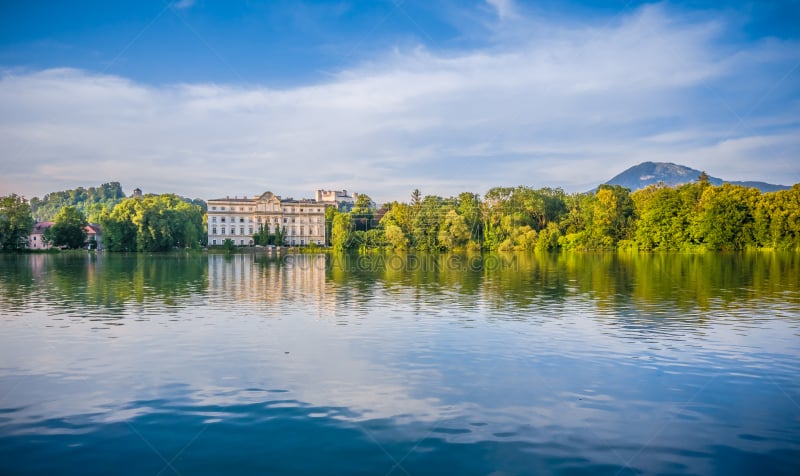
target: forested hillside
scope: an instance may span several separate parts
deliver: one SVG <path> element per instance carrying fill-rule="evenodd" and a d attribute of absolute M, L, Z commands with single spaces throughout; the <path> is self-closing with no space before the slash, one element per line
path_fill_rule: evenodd
<path fill-rule="evenodd" d="M 102 217 L 112 212 L 117 204 L 122 202 L 127 197 L 119 182 L 109 182 L 97 187 L 91 187 L 87 188 L 79 187 L 75 189 L 48 193 L 43 198 L 33 197 L 30 201 L 31 212 L 36 222 L 52 221 L 62 208 L 66 206 L 73 206 L 85 216 L 90 223 L 99 223 Z M 182 201 L 199 207 L 204 214 L 206 210 L 206 202 L 201 199 L 193 199 L 175 195 Z"/>
<path fill-rule="evenodd" d="M 73 206 L 87 217 L 90 222 L 96 222 L 104 209 L 111 211 L 116 204 L 122 201 L 126 196 L 119 182 L 102 183 L 99 187 L 91 187 L 87 188 L 79 187 L 75 189 L 48 193 L 41 198 L 33 197 L 29 202 L 33 216 L 36 221 L 52 221 L 62 208 L 66 206 Z"/>

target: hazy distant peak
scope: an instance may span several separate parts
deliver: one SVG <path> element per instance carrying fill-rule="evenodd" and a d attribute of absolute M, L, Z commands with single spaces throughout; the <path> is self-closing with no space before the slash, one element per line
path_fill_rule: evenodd
<path fill-rule="evenodd" d="M 652 184 L 664 183 L 669 186 L 675 186 L 695 181 L 703 172 L 683 165 L 666 162 L 653 162 L 647 161 L 634 166 L 617 175 L 605 183 L 611 185 L 619 185 L 630 189 L 634 191 Z M 715 185 L 720 185 L 724 183 L 729 183 L 757 188 L 763 192 L 767 192 L 791 188 L 787 186 L 754 181 L 728 181 L 720 178 L 709 176 L 709 182 Z"/>

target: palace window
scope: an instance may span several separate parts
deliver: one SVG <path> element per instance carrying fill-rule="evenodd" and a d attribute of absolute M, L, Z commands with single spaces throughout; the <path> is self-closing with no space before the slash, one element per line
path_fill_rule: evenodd
<path fill-rule="evenodd" d="M 221 217 L 221 222 L 223 222 L 223 224 L 226 220 L 226 218 L 225 217 Z"/>
<path fill-rule="evenodd" d="M 242 218 L 244 217 L 240 218 L 240 223 L 244 223 L 244 218 Z"/>
<path fill-rule="evenodd" d="M 212 234 L 216 235 L 217 233 L 217 229 L 218 228 L 214 227 L 212 229 Z"/>

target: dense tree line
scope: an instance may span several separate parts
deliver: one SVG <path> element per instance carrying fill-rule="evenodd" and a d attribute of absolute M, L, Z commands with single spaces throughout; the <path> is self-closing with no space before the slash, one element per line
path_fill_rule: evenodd
<path fill-rule="evenodd" d="M 327 217 L 331 247 L 337 250 L 381 248 L 439 251 L 459 249 L 522 250 L 605 250 L 624 249 L 680 251 L 768 248 L 800 250 L 800 183 L 788 190 L 764 193 L 754 188 L 728 184 L 714 186 L 702 175 L 698 181 L 674 187 L 656 184 L 634 192 L 619 186 L 602 185 L 593 193 L 567 194 L 559 188 L 499 187 L 490 189 L 483 197 L 467 192 L 448 198 L 433 195 L 423 196 L 417 189 L 412 193 L 410 202 L 390 202 L 378 210 L 355 207 L 348 214 L 332 210 Z"/>
<path fill-rule="evenodd" d="M 198 200 L 190 200 L 173 194 L 149 195 L 142 197 L 122 199 L 110 206 L 117 198 L 99 199 L 93 202 L 81 200 L 77 197 L 116 197 L 122 193 L 118 183 L 105 184 L 99 188 L 79 189 L 47 195 L 44 201 L 38 199 L 37 204 L 48 210 L 57 203 L 63 204 L 49 218 L 56 223 L 45 232 L 43 239 L 53 245 L 66 248 L 79 248 L 85 244 L 87 234 L 85 228 L 88 221 L 101 224 L 103 245 L 110 251 L 162 251 L 177 248 L 198 247 L 205 244 L 205 202 Z M 0 198 L 0 249 L 7 250 L 24 249 L 33 226 L 35 213 L 30 203 L 22 197 L 14 194 Z M 100 205 L 88 219 L 84 211 L 88 204 Z M 63 203 L 77 201 L 79 205 L 68 205 Z"/>
<path fill-rule="evenodd" d="M 195 248 L 204 244 L 206 239 L 205 226 L 205 216 L 200 206 L 191 204 L 175 194 L 163 194 L 161 195 L 148 195 L 138 198 L 129 198 L 116 205 L 111 212 L 104 212 L 99 218 L 103 233 L 104 246 L 110 251 L 164 251 L 176 248 Z"/>
<path fill-rule="evenodd" d="M 53 221 L 62 208 L 71 206 L 84 215 L 89 223 L 99 223 L 101 216 L 109 213 L 126 198 L 125 194 L 119 182 L 109 182 L 96 187 L 79 187 L 75 189 L 48 193 L 43 198 L 33 197 L 30 201 L 30 205 L 33 216 L 36 221 Z M 182 200 L 190 204 L 199 206 L 205 214 L 206 211 L 206 202 L 200 199 L 193 199 L 177 196 Z"/>
<path fill-rule="evenodd" d="M 330 246 L 336 250 L 386 248 L 398 250 L 444 251 L 461 249 L 478 250 L 609 250 L 620 249 L 680 251 L 766 248 L 800 250 L 800 183 L 788 190 L 764 193 L 754 188 L 728 184 L 714 186 L 702 175 L 698 181 L 678 186 L 655 185 L 633 192 L 619 186 L 602 185 L 591 193 L 568 194 L 559 188 L 497 187 L 491 189 L 482 197 L 470 191 L 446 198 L 414 191 L 409 202 L 391 202 L 377 209 L 367 195 L 360 195 L 350 212 L 341 212 L 332 207 L 326 209 L 326 230 Z M 102 207 L 95 217 L 102 227 L 104 246 L 111 251 L 153 251 L 202 246 L 206 240 L 204 202 L 198 204 L 173 194 L 123 199 L 112 208 Z M 23 197 L 11 195 L 0 198 L 0 247 L 5 250 L 22 248 L 33 224 L 33 209 Z M 282 244 L 284 231 L 279 229 L 274 233 L 261 229 L 253 239 L 258 245 Z M 85 216 L 78 206 L 65 206 L 76 221 Z"/>
<path fill-rule="evenodd" d="M 62 208 L 69 206 L 74 207 L 92 222 L 98 222 L 100 214 L 105 210 L 110 211 L 118 203 L 124 199 L 125 195 L 119 182 L 109 182 L 99 186 L 86 188 L 80 187 L 74 189 L 48 193 L 41 198 L 33 197 L 30 201 L 30 206 L 36 221 L 53 221 Z"/>

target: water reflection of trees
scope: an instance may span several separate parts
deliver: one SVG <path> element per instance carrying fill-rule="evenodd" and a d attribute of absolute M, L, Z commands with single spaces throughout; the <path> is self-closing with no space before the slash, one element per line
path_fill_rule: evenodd
<path fill-rule="evenodd" d="M 664 318 L 702 321 L 719 312 L 743 315 L 759 302 L 797 300 L 800 287 L 800 254 L 789 252 L 754 252 L 750 253 L 651 254 L 635 253 L 538 253 L 450 254 L 375 253 L 358 255 L 221 256 L 186 253 L 149 255 L 42 254 L 38 255 L 0 255 L 0 305 L 9 310 L 23 310 L 37 304 L 72 310 L 87 306 L 107 310 L 111 315 L 122 314 L 129 304 L 180 308 L 187 305 L 194 295 L 223 293 L 232 299 L 266 303 L 290 300 L 320 301 L 344 311 L 408 305 L 412 309 L 485 309 L 494 317 L 531 312 L 556 312 L 567 300 L 584 299 L 601 318 L 657 321 Z"/>
<path fill-rule="evenodd" d="M 193 295 L 203 292 L 207 284 L 207 267 L 205 257 L 200 254 L 185 253 L 150 256 L 142 254 L 102 254 L 37 254 L 16 256 L 12 259 L 3 257 L 3 265 L 11 264 L 13 271 L 0 274 L 0 304 L 11 306 L 38 304 L 73 311 L 86 308 L 100 308 L 113 315 L 123 312 L 128 304 L 151 304 L 169 308 L 184 306 Z"/>
<path fill-rule="evenodd" d="M 7 310 L 16 309 L 24 307 L 36 282 L 34 278 L 34 268 L 30 263 L 27 255 L 7 254 L 0 254 L 0 305 Z"/>
<path fill-rule="evenodd" d="M 672 253 L 580 253 L 406 254 L 330 255 L 326 262 L 326 278 L 337 287 L 342 298 L 359 300 L 384 299 L 411 292 L 415 300 L 467 306 L 482 304 L 492 309 L 514 311 L 558 306 L 567 299 L 575 297 L 590 301 L 601 314 L 647 319 L 667 316 L 702 320 L 709 312 L 746 307 L 759 299 L 781 299 L 786 291 L 800 289 L 800 254 L 788 252 L 745 252 L 684 254 Z"/>

